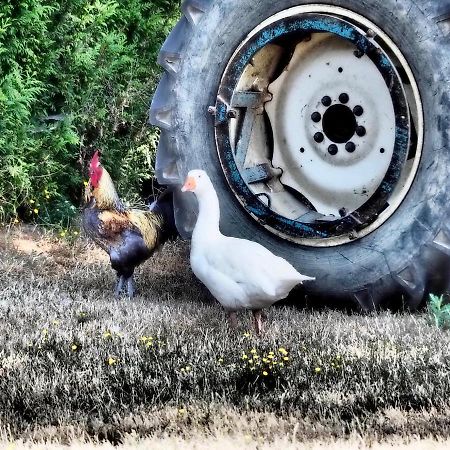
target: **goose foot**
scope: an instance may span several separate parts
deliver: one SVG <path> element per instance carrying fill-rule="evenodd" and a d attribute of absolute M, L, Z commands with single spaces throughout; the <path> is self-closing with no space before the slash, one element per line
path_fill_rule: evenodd
<path fill-rule="evenodd" d="M 238 326 L 237 316 L 236 312 L 229 312 L 228 315 L 229 323 L 232 329 L 236 329 Z"/>
<path fill-rule="evenodd" d="M 253 314 L 255 329 L 257 335 L 261 335 L 262 331 L 262 328 L 263 314 L 261 310 L 257 310 L 253 311 Z"/>

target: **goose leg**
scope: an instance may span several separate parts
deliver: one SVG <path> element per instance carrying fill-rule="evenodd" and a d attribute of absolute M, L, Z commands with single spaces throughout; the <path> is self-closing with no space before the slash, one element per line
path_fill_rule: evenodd
<path fill-rule="evenodd" d="M 132 275 L 127 280 L 127 293 L 129 298 L 133 298 L 135 294 L 135 283 Z"/>
<path fill-rule="evenodd" d="M 118 297 L 119 297 L 123 288 L 124 283 L 125 279 L 123 275 L 118 275 L 117 283 L 115 289 L 115 296 Z"/>
<path fill-rule="evenodd" d="M 237 319 L 237 315 L 236 312 L 232 311 L 233 312 L 229 312 L 228 315 L 229 321 L 231 328 L 236 329 L 238 325 Z"/>
<path fill-rule="evenodd" d="M 257 310 L 253 311 L 254 322 L 256 333 L 257 335 L 261 335 L 262 331 L 262 321 L 263 315 L 261 310 Z"/>

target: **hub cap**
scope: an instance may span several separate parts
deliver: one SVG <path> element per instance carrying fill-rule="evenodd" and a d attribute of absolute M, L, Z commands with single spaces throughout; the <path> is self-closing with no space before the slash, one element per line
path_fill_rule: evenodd
<path fill-rule="evenodd" d="M 416 84 L 409 66 L 398 49 L 382 31 L 362 17 L 341 8 L 314 5 L 289 9 L 273 16 L 256 28 L 238 48 L 228 64 L 219 87 L 216 108 L 216 140 L 219 157 L 229 185 L 245 209 L 260 223 L 272 232 L 284 238 L 304 245 L 325 246 L 339 245 L 363 237 L 377 228 L 395 212 L 411 186 L 420 160 L 423 128 L 422 110 Z"/>

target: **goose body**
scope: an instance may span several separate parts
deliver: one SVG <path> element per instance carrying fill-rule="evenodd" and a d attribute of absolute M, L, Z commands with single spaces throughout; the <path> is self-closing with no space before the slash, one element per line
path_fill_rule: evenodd
<path fill-rule="evenodd" d="M 190 260 L 193 272 L 228 312 L 232 314 L 239 310 L 246 309 L 256 312 L 255 319 L 258 323 L 258 315 L 261 309 L 268 307 L 279 300 L 286 298 L 291 290 L 297 285 L 303 282 L 314 278 L 302 275 L 288 262 L 282 258 L 275 255 L 263 246 L 255 242 L 223 235 L 219 230 L 220 211 L 218 198 L 211 181 L 205 171 L 198 170 L 190 171 L 183 190 L 195 192 L 199 206 L 199 214 L 192 236 Z M 258 324 L 257 331 L 261 330 Z"/>

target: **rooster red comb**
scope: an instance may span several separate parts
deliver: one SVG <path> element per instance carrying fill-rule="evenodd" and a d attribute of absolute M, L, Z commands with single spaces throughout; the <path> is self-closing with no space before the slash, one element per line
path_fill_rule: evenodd
<path fill-rule="evenodd" d="M 91 168 L 97 168 L 100 164 L 100 150 L 96 150 L 91 160 L 90 165 Z"/>

